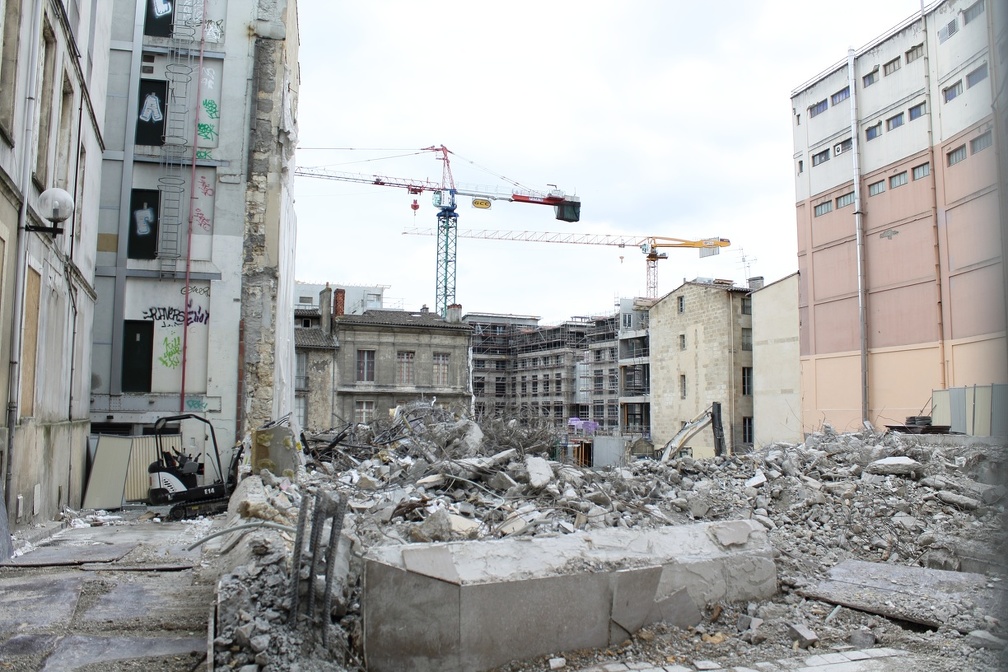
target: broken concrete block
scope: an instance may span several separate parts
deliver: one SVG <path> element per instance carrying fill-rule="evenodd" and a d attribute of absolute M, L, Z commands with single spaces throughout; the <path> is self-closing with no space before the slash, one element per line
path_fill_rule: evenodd
<path fill-rule="evenodd" d="M 544 488 L 553 478 L 553 472 L 548 462 L 543 458 L 535 456 L 527 456 L 525 460 L 525 465 L 528 472 L 528 476 L 529 484 L 534 488 Z"/>
<path fill-rule="evenodd" d="M 936 495 L 938 499 L 946 503 L 963 509 L 974 510 L 980 506 L 980 501 L 972 498 L 961 495 L 948 491 L 939 491 Z"/>
<path fill-rule="evenodd" d="M 708 523 L 640 530 L 614 528 L 556 536 L 372 548 L 365 559 L 363 590 L 363 648 L 367 669 L 376 672 L 403 670 L 458 672 L 490 669 L 516 659 L 526 659 L 561 651 L 609 646 L 613 636 L 628 633 L 658 619 L 701 622 L 700 610 L 716 602 L 763 599 L 775 593 L 777 580 L 772 551 L 764 529 L 755 521 L 740 521 L 751 528 L 745 544 L 719 545 Z M 426 548 L 444 549 L 418 565 L 415 554 Z M 457 580 L 451 581 L 447 562 L 450 557 Z M 438 573 L 438 578 L 422 575 L 418 570 Z"/>
<path fill-rule="evenodd" d="M 848 636 L 847 640 L 849 644 L 858 649 L 865 649 L 873 647 L 876 642 L 876 637 L 871 631 L 863 627 L 854 631 Z"/>
<path fill-rule="evenodd" d="M 555 658 L 550 658 L 549 661 L 550 670 L 554 670 L 563 669 L 566 665 L 566 659 L 562 657 L 557 657 Z"/>
<path fill-rule="evenodd" d="M 818 636 L 810 629 L 802 623 L 793 623 L 788 625 L 788 633 L 791 640 L 797 642 L 799 648 L 806 649 L 815 645 L 818 641 Z"/>
<path fill-rule="evenodd" d="M 251 435 L 251 467 L 254 474 L 263 469 L 267 469 L 274 474 L 295 478 L 299 471 L 303 469 L 305 463 L 303 447 L 296 437 L 292 428 L 284 424 L 263 429 L 253 429 Z"/>
<path fill-rule="evenodd" d="M 745 487 L 757 487 L 766 483 L 767 479 L 762 470 L 757 470 L 754 476 L 749 479 L 745 481 Z"/>
<path fill-rule="evenodd" d="M 915 460 L 905 456 L 892 456 L 873 461 L 865 467 L 866 473 L 886 476 L 887 475 L 916 478 L 923 473 L 923 465 Z"/>
<path fill-rule="evenodd" d="M 502 491 L 506 491 L 513 487 L 517 486 L 517 482 L 506 473 L 502 471 L 494 474 L 487 482 L 490 487 L 496 490 Z"/>
<path fill-rule="evenodd" d="M 967 643 L 976 648 L 983 648 L 999 650 L 1004 649 L 1007 643 L 1006 640 L 999 638 L 987 631 L 981 630 L 975 630 L 970 632 L 967 638 Z"/>

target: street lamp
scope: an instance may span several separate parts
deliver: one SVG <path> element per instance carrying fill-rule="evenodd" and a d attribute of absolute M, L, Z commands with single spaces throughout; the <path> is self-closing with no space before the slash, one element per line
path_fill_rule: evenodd
<path fill-rule="evenodd" d="M 65 190 L 53 187 L 43 191 L 39 198 L 39 210 L 43 217 L 53 224 L 49 227 L 30 225 L 26 225 L 24 230 L 29 231 L 49 233 L 54 236 L 62 234 L 64 230 L 59 225 L 73 214 L 74 204 L 72 196 Z"/>

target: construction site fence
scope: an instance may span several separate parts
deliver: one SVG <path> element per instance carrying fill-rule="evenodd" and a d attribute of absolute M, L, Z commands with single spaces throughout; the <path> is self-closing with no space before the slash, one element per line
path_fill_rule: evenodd
<path fill-rule="evenodd" d="M 949 426 L 951 432 L 980 437 L 1008 437 L 1008 384 L 993 384 L 991 385 L 979 385 L 933 390 L 932 395 L 932 412 L 931 421 L 933 425 Z"/>

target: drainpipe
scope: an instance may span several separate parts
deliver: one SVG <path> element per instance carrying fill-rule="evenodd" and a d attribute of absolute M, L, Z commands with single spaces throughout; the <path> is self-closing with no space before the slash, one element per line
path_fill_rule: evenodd
<path fill-rule="evenodd" d="M 861 407 L 862 423 L 869 422 L 869 386 L 868 363 L 867 313 L 867 294 L 865 272 L 865 255 L 864 228 L 860 186 L 861 178 L 859 160 L 859 139 L 858 116 L 856 99 L 855 58 L 855 50 L 851 47 L 848 52 L 848 74 L 851 121 L 854 201 L 857 267 L 861 386 Z"/>
<path fill-rule="evenodd" d="M 4 494 L 5 502 L 9 495 L 12 479 L 12 461 L 15 429 L 18 419 L 20 396 L 20 352 L 22 345 L 22 331 L 24 316 L 24 297 L 27 269 L 27 213 L 31 182 L 31 165 L 29 149 L 32 145 L 35 111 L 37 102 L 38 70 L 35 66 L 39 58 L 39 47 L 43 9 L 43 0 L 35 0 L 32 18 L 26 104 L 24 118 L 24 135 L 22 155 L 22 173 L 19 187 L 22 200 L 19 212 L 16 251 L 16 271 L 13 313 L 11 323 L 11 342 L 10 347 L 7 416 L 7 441 L 5 459 Z"/>

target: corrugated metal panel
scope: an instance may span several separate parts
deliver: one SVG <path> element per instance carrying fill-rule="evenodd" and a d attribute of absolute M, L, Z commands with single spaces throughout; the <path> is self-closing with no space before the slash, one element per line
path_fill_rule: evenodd
<path fill-rule="evenodd" d="M 966 388 L 951 388 L 949 391 L 950 397 L 951 425 L 950 429 L 952 432 L 967 433 L 966 397 Z"/>
<path fill-rule="evenodd" d="M 1004 384 L 993 384 L 992 405 L 991 436 L 1003 437 L 1008 436 L 1008 413 L 1004 412 L 1008 409 L 1008 385 Z"/>
<path fill-rule="evenodd" d="M 129 502 L 146 501 L 149 485 L 148 466 L 158 458 L 156 436 L 134 436 L 132 440 L 129 467 L 127 473 L 124 496 L 125 501 Z M 181 435 L 176 435 L 162 436 L 162 445 L 169 449 L 173 448 L 181 451 Z"/>

